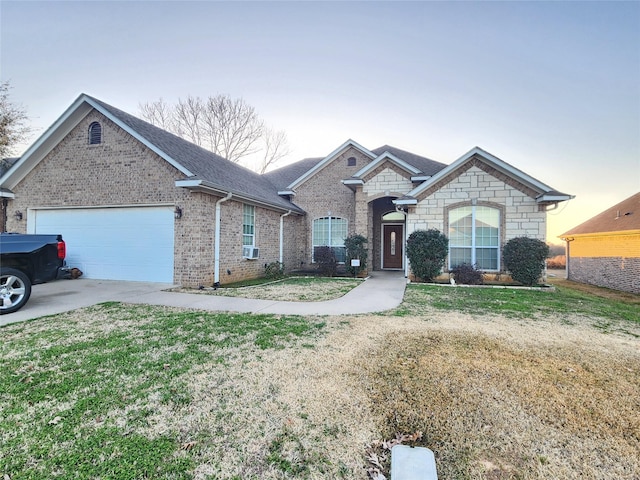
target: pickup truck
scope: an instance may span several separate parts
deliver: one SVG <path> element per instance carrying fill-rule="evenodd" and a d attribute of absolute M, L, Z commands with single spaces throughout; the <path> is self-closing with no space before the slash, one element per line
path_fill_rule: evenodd
<path fill-rule="evenodd" d="M 0 233 L 0 314 L 12 313 L 23 307 L 27 302 L 31 294 L 32 285 L 39 284 L 61 278 L 69 278 L 69 271 L 65 265 L 66 245 L 61 235 L 22 234 L 10 233 Z"/>

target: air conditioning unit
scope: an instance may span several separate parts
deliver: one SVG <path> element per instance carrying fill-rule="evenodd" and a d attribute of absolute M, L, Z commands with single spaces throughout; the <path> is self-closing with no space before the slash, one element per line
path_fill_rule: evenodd
<path fill-rule="evenodd" d="M 259 248 L 254 246 L 243 246 L 243 255 L 242 253 L 243 258 L 248 259 L 258 259 L 259 257 Z"/>

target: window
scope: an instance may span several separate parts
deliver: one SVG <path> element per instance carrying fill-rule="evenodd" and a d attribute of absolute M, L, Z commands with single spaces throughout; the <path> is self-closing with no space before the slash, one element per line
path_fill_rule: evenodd
<path fill-rule="evenodd" d="M 338 262 L 343 263 L 346 261 L 346 250 L 344 245 L 344 241 L 347 236 L 347 220 L 335 217 L 324 217 L 313 220 L 313 251 L 315 259 L 315 248 L 323 246 L 329 246 L 332 250 Z"/>
<path fill-rule="evenodd" d="M 243 246 L 255 246 L 255 206 L 243 204 Z"/>
<path fill-rule="evenodd" d="M 88 132 L 89 138 L 89 144 L 91 145 L 102 144 L 102 131 L 100 123 L 94 122 L 90 124 Z"/>
<path fill-rule="evenodd" d="M 475 265 L 482 270 L 499 270 L 499 237 L 500 213 L 499 209 L 483 206 L 466 206 L 450 210 L 449 215 L 449 269 L 463 263 Z"/>
<path fill-rule="evenodd" d="M 349 157 L 347 160 L 347 166 L 356 166 L 357 160 L 356 162 L 356 157 Z"/>

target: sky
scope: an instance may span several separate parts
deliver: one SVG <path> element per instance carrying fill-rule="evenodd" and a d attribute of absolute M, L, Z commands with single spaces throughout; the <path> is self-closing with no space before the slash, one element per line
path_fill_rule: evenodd
<path fill-rule="evenodd" d="M 387 144 L 449 165 L 476 145 L 557 190 L 576 196 L 548 214 L 547 241 L 561 243 L 557 236 L 640 191 L 640 2 L 543 2 L 399 2 L 319 2 L 107 1 L 45 2 L 1 0 L 0 5 L 0 80 L 11 82 L 10 99 L 24 108 L 35 132 L 16 154 L 20 154 L 65 111 L 82 92 L 138 116 L 140 104 L 164 98 L 169 104 L 190 95 L 204 98 L 222 93 L 251 104 L 270 127 L 286 132 L 291 152 L 278 166 L 308 157 L 324 157 L 350 138 L 370 150 Z"/>

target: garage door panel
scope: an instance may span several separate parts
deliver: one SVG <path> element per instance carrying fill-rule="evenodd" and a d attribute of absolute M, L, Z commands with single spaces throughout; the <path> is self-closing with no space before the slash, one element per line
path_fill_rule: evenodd
<path fill-rule="evenodd" d="M 32 215 L 34 223 L 30 230 L 39 233 L 61 233 L 67 244 L 67 264 L 82 270 L 86 278 L 144 281 L 173 282 L 174 230 L 173 207 L 134 207 L 125 208 L 38 210 Z"/>

